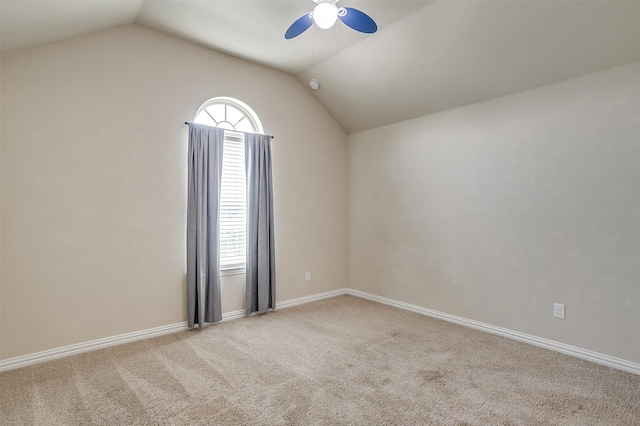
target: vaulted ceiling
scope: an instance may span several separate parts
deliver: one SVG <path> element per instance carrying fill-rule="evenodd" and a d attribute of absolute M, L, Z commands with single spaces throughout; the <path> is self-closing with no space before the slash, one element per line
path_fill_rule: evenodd
<path fill-rule="evenodd" d="M 600 70 L 640 60 L 640 2 L 608 0 L 582 1 L 407 1 L 341 0 L 339 5 L 359 8 L 377 21 L 380 30 L 372 36 L 358 33 L 340 24 L 329 30 L 312 28 L 297 38 L 285 41 L 283 34 L 292 22 L 313 8 L 312 0 L 271 1 L 109 0 L 0 0 L 0 54 L 5 55 L 14 51 L 131 23 L 142 25 L 254 62 L 278 69 L 296 76 L 305 84 L 313 77 L 321 82 L 321 89 L 313 93 L 347 132 L 351 133 L 529 89 Z"/>

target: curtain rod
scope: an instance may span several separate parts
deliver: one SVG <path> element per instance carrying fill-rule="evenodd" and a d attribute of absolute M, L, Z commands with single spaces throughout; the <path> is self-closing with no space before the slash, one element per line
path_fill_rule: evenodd
<path fill-rule="evenodd" d="M 233 131 L 233 132 L 246 134 L 250 132 L 245 132 L 234 130 Z M 191 123 L 186 121 L 184 123 L 185 125 L 189 125 L 193 123 Z M 271 135 L 266 135 L 264 136 L 268 136 L 272 139 L 275 137 Z M 210 127 L 216 127 L 214 126 L 207 126 Z M 196 124 L 198 123 L 194 123 L 192 124 Z M 206 126 L 208 125 L 203 125 Z M 252 133 L 255 134 L 257 133 Z"/>

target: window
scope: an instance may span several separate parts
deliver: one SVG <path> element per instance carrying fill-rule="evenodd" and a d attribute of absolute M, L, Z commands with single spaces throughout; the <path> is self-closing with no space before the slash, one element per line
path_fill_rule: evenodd
<path fill-rule="evenodd" d="M 194 119 L 195 123 L 224 128 L 225 130 L 220 208 L 220 268 L 223 274 L 240 273 L 245 271 L 246 259 L 246 190 L 244 144 L 244 135 L 240 132 L 263 133 L 262 126 L 257 116 L 249 106 L 235 99 L 219 97 L 209 100 L 200 107 Z"/>

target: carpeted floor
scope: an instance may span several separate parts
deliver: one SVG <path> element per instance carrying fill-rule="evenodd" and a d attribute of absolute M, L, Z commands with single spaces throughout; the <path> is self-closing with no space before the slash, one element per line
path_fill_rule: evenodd
<path fill-rule="evenodd" d="M 497 425 L 640 425 L 640 377 L 561 354 L 351 296 L 342 296 L 261 315 L 73 356 L 0 374 L 0 424 L 5 425 L 128 425 L 132 424 L 177 425 L 428 425 Z"/>

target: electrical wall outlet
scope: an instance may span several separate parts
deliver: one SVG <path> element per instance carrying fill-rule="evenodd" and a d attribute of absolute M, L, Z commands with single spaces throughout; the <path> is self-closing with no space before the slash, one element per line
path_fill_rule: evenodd
<path fill-rule="evenodd" d="M 305 281 L 307 282 L 311 280 L 311 273 L 312 272 L 308 271 L 306 272 L 305 273 Z"/>
<path fill-rule="evenodd" d="M 565 319 L 565 306 L 564 304 L 554 303 L 554 317 L 557 318 L 561 319 Z"/>

